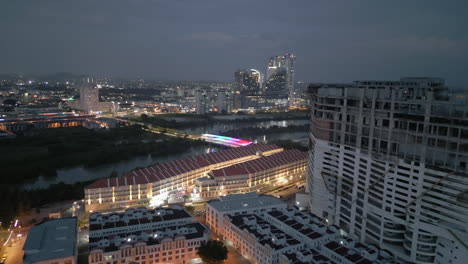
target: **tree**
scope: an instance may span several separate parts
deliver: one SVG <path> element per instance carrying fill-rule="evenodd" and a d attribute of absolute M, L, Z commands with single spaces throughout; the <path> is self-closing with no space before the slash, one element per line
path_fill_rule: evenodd
<path fill-rule="evenodd" d="M 185 194 L 181 197 L 184 199 L 184 202 L 185 204 L 186 200 L 190 198 L 190 194 Z"/>
<path fill-rule="evenodd" d="M 195 208 L 193 206 L 187 205 L 189 206 L 184 206 L 184 208 L 189 214 L 193 215 L 195 211 Z"/>
<path fill-rule="evenodd" d="M 5 99 L 3 102 L 4 105 L 8 105 L 13 106 L 16 104 L 16 100 L 12 99 Z"/>
<path fill-rule="evenodd" d="M 148 119 L 148 115 L 146 114 L 142 114 L 140 117 L 142 121 L 147 121 Z"/>
<path fill-rule="evenodd" d="M 204 262 L 208 264 L 218 264 L 222 263 L 227 259 L 228 255 L 228 251 L 227 247 L 223 244 L 223 242 L 216 240 L 209 240 L 208 242 L 200 246 L 197 252 L 197 253 L 203 261 Z"/>

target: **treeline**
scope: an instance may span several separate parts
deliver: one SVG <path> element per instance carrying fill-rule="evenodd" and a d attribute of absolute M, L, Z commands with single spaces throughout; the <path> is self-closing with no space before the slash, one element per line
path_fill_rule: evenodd
<path fill-rule="evenodd" d="M 258 135 L 266 135 L 278 133 L 282 133 L 305 132 L 309 132 L 309 127 L 308 123 L 303 125 L 290 125 L 286 127 L 271 126 L 267 128 L 257 127 L 250 127 L 239 129 L 230 130 L 223 132 L 224 137 L 225 136 L 241 138 L 247 138 Z"/>
<path fill-rule="evenodd" d="M 82 182 L 74 184 L 63 184 L 65 183 L 52 184 L 48 189 L 28 190 L 22 189 L 21 185 L 5 184 L 0 186 L 0 220 L 3 224 L 3 227 L 7 227 L 10 222 L 13 218 L 29 211 L 33 208 L 39 208 L 44 205 L 61 201 L 74 200 L 78 200 L 83 199 L 84 195 L 83 188 L 93 181 L 89 181 L 87 182 Z"/>
<path fill-rule="evenodd" d="M 143 114 L 139 117 L 135 117 L 131 118 L 132 121 L 141 122 L 150 124 L 154 127 L 163 127 L 173 129 L 183 129 L 203 126 L 215 124 L 230 123 L 253 123 L 267 121 L 296 120 L 303 120 L 309 117 L 306 115 L 299 115 L 284 113 L 274 115 L 270 114 L 265 114 L 257 115 L 257 117 L 253 117 L 233 119 L 219 119 L 213 118 L 217 115 L 213 114 L 207 115 L 185 114 L 171 114 L 154 116 L 150 116 Z M 188 121 L 181 121 L 171 120 L 170 117 L 178 117 L 182 118 L 193 119 Z M 264 117 L 258 117 L 264 115 Z"/>
<path fill-rule="evenodd" d="M 269 143 L 276 145 L 285 149 L 286 150 L 297 149 L 306 152 L 308 151 L 308 147 L 301 144 L 293 141 L 291 140 L 276 140 L 278 141 L 273 141 Z"/>
<path fill-rule="evenodd" d="M 52 177 L 56 175 L 56 170 L 62 168 L 80 166 L 92 167 L 108 163 L 117 162 L 146 154 L 161 155 L 176 154 L 186 151 L 187 147 L 204 144 L 204 142 L 178 138 L 170 138 L 144 131 L 138 126 L 111 129 L 93 130 L 80 127 L 34 130 L 25 136 L 19 136 L 13 139 L 0 140 L 0 169 L 1 173 L 0 184 L 10 184 L 23 183 L 34 180 L 40 175 L 47 177 Z"/>

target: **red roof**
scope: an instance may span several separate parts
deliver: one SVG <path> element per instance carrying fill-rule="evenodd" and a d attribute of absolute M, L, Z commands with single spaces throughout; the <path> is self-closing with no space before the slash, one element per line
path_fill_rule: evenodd
<path fill-rule="evenodd" d="M 235 148 L 193 156 L 182 159 L 164 163 L 133 171 L 121 177 L 109 179 L 100 179 L 85 188 L 88 189 L 102 188 L 151 183 L 204 167 L 234 159 L 255 155 L 259 151 L 264 152 L 280 148 L 274 145 L 257 144 L 253 144 L 243 147 Z"/>
<path fill-rule="evenodd" d="M 267 156 L 261 157 L 261 158 L 237 164 L 217 170 L 213 170 L 212 173 L 214 177 L 221 177 L 241 175 L 245 174 L 254 173 L 266 170 L 283 165 L 307 159 L 308 157 L 307 153 L 297 150 L 290 150 Z"/>

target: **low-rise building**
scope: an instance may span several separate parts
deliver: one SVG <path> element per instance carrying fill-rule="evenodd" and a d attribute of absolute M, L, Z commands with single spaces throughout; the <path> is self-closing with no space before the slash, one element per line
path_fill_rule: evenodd
<path fill-rule="evenodd" d="M 32 227 L 29 232 L 25 243 L 23 247 L 24 254 L 23 263 L 28 264 L 73 264 L 77 263 L 77 246 L 78 242 L 77 235 L 77 218 L 67 218 L 55 219 L 42 222 Z"/>
<path fill-rule="evenodd" d="M 225 215 L 224 220 L 224 227 L 221 231 L 224 238 L 234 245 L 244 257 L 256 264 L 320 264 L 331 263 L 354 264 L 369 264 L 373 263 L 384 264 L 391 264 L 392 256 L 388 251 L 379 249 L 373 246 L 367 246 L 363 244 L 342 236 L 339 227 L 334 225 L 328 226 L 319 218 L 309 212 L 299 210 L 295 207 L 270 211 L 264 213 L 231 215 Z"/>
<path fill-rule="evenodd" d="M 287 208 L 287 204 L 283 201 L 276 197 L 268 195 L 263 195 L 253 192 L 252 193 L 228 195 L 219 197 L 219 199 L 209 201 L 206 206 L 206 222 L 212 231 L 223 237 L 223 231 L 225 228 L 224 216 L 229 214 L 233 215 L 248 214 L 259 214 L 276 209 Z"/>
<path fill-rule="evenodd" d="M 210 238 L 210 230 L 200 222 L 193 221 L 193 217 L 178 205 L 168 208 L 145 209 L 147 208 L 129 209 L 123 212 L 115 212 L 107 214 L 94 213 L 90 217 L 89 246 L 89 263 L 129 263 L 133 261 L 137 263 L 188 263 L 198 258 L 197 249 Z"/>
<path fill-rule="evenodd" d="M 324 223 L 323 220 L 307 211 L 301 211 L 294 207 L 285 209 L 266 212 L 263 217 L 266 221 L 276 226 L 287 233 L 292 235 L 298 239 L 310 248 L 317 248 L 321 245 L 340 238 L 339 227 L 334 225 L 329 226 Z"/>
<path fill-rule="evenodd" d="M 271 155 L 248 161 L 209 172 L 208 177 L 204 177 L 197 180 L 194 191 L 201 199 L 215 198 L 219 196 L 257 191 L 270 186 L 278 185 L 296 181 L 301 179 L 305 179 L 308 163 L 308 157 L 307 153 L 297 150 L 288 150 Z"/>
<path fill-rule="evenodd" d="M 255 214 L 244 214 L 240 215 L 228 215 L 225 228 L 223 231 L 224 237 L 233 243 L 233 244 L 244 257 L 254 263 L 261 264 L 278 264 L 280 256 L 283 254 L 290 253 L 303 249 L 305 244 L 287 233 L 266 221 L 262 218 Z"/>
<path fill-rule="evenodd" d="M 231 244 L 246 258 L 254 264 L 322 264 L 329 263 L 358 264 L 378 263 L 382 264 L 391 263 L 392 255 L 387 251 L 381 250 L 376 247 L 364 245 L 344 236 L 342 231 L 335 225 L 328 225 L 326 221 L 308 211 L 301 210 L 297 207 L 287 207 L 286 203 L 273 196 L 249 193 L 245 194 L 230 195 L 208 202 L 206 212 L 206 222 L 217 235 Z"/>
<path fill-rule="evenodd" d="M 135 170 L 121 177 L 116 178 L 100 179 L 85 188 L 85 202 L 87 211 L 113 210 L 131 207 L 136 207 L 162 204 L 164 200 L 168 198 L 169 193 L 184 190 L 191 191 L 197 179 L 206 176 L 208 172 L 236 164 L 274 154 L 283 151 L 283 149 L 274 145 L 253 144 L 248 146 L 208 153 L 206 154 L 193 156 L 145 168 Z"/>

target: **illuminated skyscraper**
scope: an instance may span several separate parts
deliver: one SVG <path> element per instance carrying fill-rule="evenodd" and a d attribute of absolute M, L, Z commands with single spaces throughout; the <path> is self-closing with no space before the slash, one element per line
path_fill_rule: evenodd
<path fill-rule="evenodd" d="M 270 58 L 268 62 L 265 89 L 265 98 L 267 106 L 286 107 L 291 107 L 296 105 L 296 94 L 294 84 L 294 77 L 295 73 L 294 66 L 296 57 L 292 54 L 288 53 L 283 56 L 275 56 Z"/>
<path fill-rule="evenodd" d="M 229 106 L 229 98 L 226 91 L 218 91 L 216 98 L 216 100 L 215 105 L 218 111 L 218 113 L 228 113 L 230 109 Z"/>
<path fill-rule="evenodd" d="M 95 110 L 99 102 L 99 91 L 92 79 L 87 78 L 87 80 L 83 81 L 80 87 L 80 108 L 85 111 L 89 112 Z"/>
<path fill-rule="evenodd" d="M 263 76 L 258 70 L 252 69 L 243 69 L 235 72 L 234 98 L 233 104 L 235 109 L 246 109 L 250 107 L 258 108 L 259 104 L 259 98 L 261 94 L 261 90 L 263 81 Z"/>
<path fill-rule="evenodd" d="M 207 113 L 208 109 L 207 103 L 208 105 L 207 92 L 204 90 L 196 90 L 195 93 L 195 103 L 196 113 L 200 115 L 203 115 Z"/>

